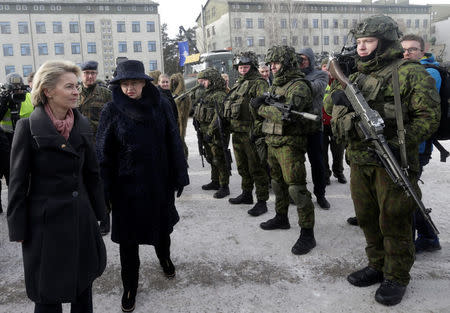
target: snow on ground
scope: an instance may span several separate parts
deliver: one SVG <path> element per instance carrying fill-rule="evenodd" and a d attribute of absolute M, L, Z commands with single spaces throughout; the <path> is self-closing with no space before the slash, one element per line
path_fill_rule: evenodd
<path fill-rule="evenodd" d="M 321 210 L 316 203 L 316 232 L 317 247 L 306 256 L 295 256 L 289 251 L 299 236 L 296 208 L 291 205 L 289 215 L 292 229 L 286 230 L 264 231 L 257 225 L 274 216 L 274 196 L 272 192 L 268 203 L 269 212 L 259 217 L 251 217 L 246 212 L 251 205 L 229 205 L 228 198 L 217 200 L 212 197 L 213 191 L 202 191 L 200 187 L 210 180 L 209 166 L 201 167 L 194 129 L 189 123 L 187 142 L 189 149 L 189 170 L 191 182 L 177 202 L 177 207 L 181 218 L 172 235 L 172 257 L 178 274 L 174 280 L 165 280 L 152 246 L 140 246 L 141 273 L 135 313 L 162 312 L 234 312 L 238 313 L 269 312 L 450 312 L 450 265 L 449 238 L 450 212 L 449 207 L 450 163 L 440 163 L 438 151 L 434 151 L 432 160 L 425 169 L 422 188 L 425 206 L 433 208 L 432 216 L 441 233 L 440 239 L 443 249 L 437 252 L 418 255 L 411 273 L 412 279 L 402 303 L 392 308 L 383 307 L 373 299 L 378 285 L 360 289 L 351 285 L 346 280 L 347 274 L 366 265 L 363 234 L 359 228 L 347 224 L 346 219 L 354 214 L 348 184 L 343 185 L 332 179 L 326 195 L 331 204 L 331 210 Z M 25 296 L 21 250 L 19 243 L 9 243 L 5 213 L 0 216 L 0 312 L 33 312 L 33 303 Z M 105 240 L 108 252 L 108 264 L 103 276 L 94 282 L 94 312 L 121 312 L 120 303 L 122 292 L 118 246 L 107 236 Z M 233 162 L 233 173 L 230 184 L 231 196 L 240 194 L 240 178 Z M 5 211 L 7 192 L 3 187 L 2 198 Z M 313 190 L 308 164 L 308 189 Z M 443 142 L 444 146 L 450 151 L 450 142 Z M 349 179 L 349 167 L 345 168 L 345 175 Z M 65 312 L 69 312 L 69 305 L 64 305 Z"/>

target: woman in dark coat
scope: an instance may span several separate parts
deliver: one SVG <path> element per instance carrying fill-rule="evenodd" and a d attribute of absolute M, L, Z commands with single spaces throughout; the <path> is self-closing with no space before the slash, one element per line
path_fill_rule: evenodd
<path fill-rule="evenodd" d="M 35 312 L 62 312 L 61 303 L 71 302 L 71 313 L 81 313 L 92 312 L 92 282 L 103 273 L 106 263 L 106 251 L 97 222 L 105 217 L 105 205 L 103 192 L 95 150 L 92 144 L 92 133 L 88 120 L 75 109 L 78 95 L 77 84 L 80 71 L 75 64 L 65 61 L 48 61 L 41 66 L 34 79 L 34 88 L 32 92 L 32 101 L 35 109 L 29 118 L 18 121 L 12 145 L 11 156 L 11 169 L 9 190 L 8 221 L 10 240 L 22 242 L 26 289 L 28 297 L 36 303 Z"/>
<path fill-rule="evenodd" d="M 111 81 L 113 101 L 105 105 L 101 115 L 97 134 L 96 145 L 101 171 L 105 186 L 105 194 L 112 207 L 112 240 L 120 245 L 121 272 L 124 290 L 122 301 L 122 310 L 127 313 L 134 310 L 139 274 L 139 244 L 154 245 L 158 258 L 166 276 L 171 277 L 175 276 L 175 269 L 170 258 L 170 234 L 179 219 L 174 203 L 174 191 L 180 196 L 184 186 L 188 185 L 187 167 L 176 123 L 170 106 L 161 96 L 158 90 L 151 82 L 151 78 L 144 73 L 144 66 L 140 61 L 128 60 L 119 64 L 117 68 L 117 76 Z"/>

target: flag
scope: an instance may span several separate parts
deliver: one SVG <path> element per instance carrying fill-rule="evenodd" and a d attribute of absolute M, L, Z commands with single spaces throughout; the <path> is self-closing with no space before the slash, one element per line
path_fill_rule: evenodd
<path fill-rule="evenodd" d="M 188 41 L 181 41 L 183 42 L 178 42 L 179 56 L 179 63 L 180 67 L 184 66 L 184 65 L 186 58 L 189 54 L 189 48 Z"/>

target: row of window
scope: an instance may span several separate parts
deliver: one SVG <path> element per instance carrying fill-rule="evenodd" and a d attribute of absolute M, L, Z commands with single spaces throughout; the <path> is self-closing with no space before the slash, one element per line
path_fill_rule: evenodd
<path fill-rule="evenodd" d="M 47 9 L 45 5 L 33 5 L 33 7 L 32 7 L 34 11 L 44 11 L 49 8 L 51 12 L 52 11 L 61 11 L 63 6 L 59 5 L 50 5 Z M 28 11 L 28 6 L 24 4 L 17 4 L 15 8 L 16 11 Z M 143 11 L 150 12 L 157 12 L 157 10 L 156 6 L 145 6 Z M 99 12 L 100 11 L 110 11 L 110 6 L 106 5 L 100 5 L 97 7 Z M 11 8 L 9 4 L 0 4 L 0 11 L 9 11 Z M 113 8 L 115 7 L 116 11 L 121 12 L 122 10 L 122 6 L 115 6 Z M 88 5 L 84 7 L 88 11 L 92 11 L 92 6 Z M 137 11 L 137 6 L 131 6 L 131 10 L 133 11 Z M 31 4 L 30 6 L 30 11 L 31 9 Z"/>
<path fill-rule="evenodd" d="M 22 65 L 23 77 L 27 77 L 33 70 L 33 69 L 32 65 Z M 158 68 L 158 64 L 157 60 L 150 60 L 149 63 L 149 70 L 152 71 L 157 70 Z M 6 65 L 5 68 L 5 75 L 16 72 L 16 69 L 14 65 Z M 77 63 L 78 67 L 79 66 L 82 65 Z"/>
<path fill-rule="evenodd" d="M 0 22 L 0 34 L 11 34 L 11 22 Z M 29 34 L 29 27 L 28 22 L 18 22 L 18 30 L 19 34 Z M 36 33 L 41 34 L 47 33 L 46 26 L 46 22 L 35 22 Z M 69 33 L 79 33 L 80 31 L 79 22 L 75 21 L 69 23 Z M 85 26 L 85 33 L 95 33 L 95 21 L 86 21 Z M 63 33 L 63 26 L 62 22 L 52 22 L 52 27 L 53 33 Z M 136 33 L 141 31 L 141 21 L 131 21 L 131 31 Z M 117 21 L 117 32 L 126 32 L 126 25 L 125 21 Z M 146 32 L 155 32 L 155 22 L 151 21 L 146 21 Z"/>
<path fill-rule="evenodd" d="M 28 43 L 21 43 L 20 46 L 21 56 L 31 56 L 31 45 Z M 13 44 L 3 44 L 3 56 L 14 56 Z M 64 43 L 54 43 L 54 51 L 55 55 L 65 55 Z M 48 55 L 48 43 L 38 43 L 38 55 Z M 90 54 L 97 54 L 96 42 L 87 42 L 87 52 Z M 80 54 L 81 50 L 81 45 L 77 42 L 71 44 L 71 54 Z M 120 53 L 127 52 L 127 41 L 118 41 L 118 48 Z M 147 41 L 147 52 L 156 52 L 156 41 Z M 142 45 L 141 41 L 133 41 L 133 52 L 142 52 Z"/>
<path fill-rule="evenodd" d="M 340 24 L 338 19 L 329 20 L 324 18 L 322 21 L 322 28 L 326 29 L 331 28 L 339 28 L 348 29 L 349 27 L 349 19 L 343 19 Z M 245 18 L 245 27 L 248 29 L 254 29 L 254 19 L 250 18 Z M 296 18 L 292 18 L 290 21 L 290 29 L 297 29 L 299 26 L 299 20 Z M 264 18 L 257 18 L 257 29 L 264 29 L 265 25 L 265 21 Z M 280 21 L 280 29 L 288 29 L 288 19 L 282 18 Z M 241 29 L 241 18 L 234 18 L 233 23 L 235 29 Z M 311 19 L 312 28 L 319 28 L 319 19 Z M 309 24 L 309 20 L 305 18 L 301 20 L 303 28 L 310 28 Z M 355 28 L 358 22 L 358 19 L 352 19 L 351 22 L 352 28 Z M 408 19 L 406 22 L 406 28 L 412 28 L 412 20 Z M 414 28 L 420 28 L 420 20 L 416 19 L 414 22 Z M 424 29 L 428 27 L 428 19 L 423 19 L 422 24 Z"/>
<path fill-rule="evenodd" d="M 322 44 L 326 46 L 331 44 L 336 45 L 346 44 L 347 40 L 347 34 L 342 37 L 342 43 L 340 43 L 340 36 L 323 36 L 322 40 Z M 243 47 L 243 37 L 234 37 L 234 47 Z M 246 37 L 246 47 L 255 47 L 255 42 L 254 37 L 250 36 L 251 37 Z M 257 38 L 257 45 L 261 47 L 266 47 L 266 41 L 264 36 L 262 36 Z M 290 46 L 297 46 L 299 43 L 299 36 L 292 36 Z M 310 40 L 309 36 L 302 36 L 302 42 L 303 46 L 310 46 Z M 320 45 L 320 36 L 312 36 L 312 41 L 313 39 L 312 45 L 316 46 Z M 281 36 L 281 45 L 289 45 L 287 36 Z M 427 35 L 423 35 L 424 40 L 427 41 Z"/>

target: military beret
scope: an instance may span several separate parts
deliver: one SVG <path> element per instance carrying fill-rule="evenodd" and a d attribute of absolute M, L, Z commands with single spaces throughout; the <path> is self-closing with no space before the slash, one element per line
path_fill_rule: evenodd
<path fill-rule="evenodd" d="M 94 61 L 88 61 L 86 62 L 81 65 L 81 69 L 82 71 L 89 70 L 94 70 L 96 71 L 98 67 L 98 62 Z"/>

